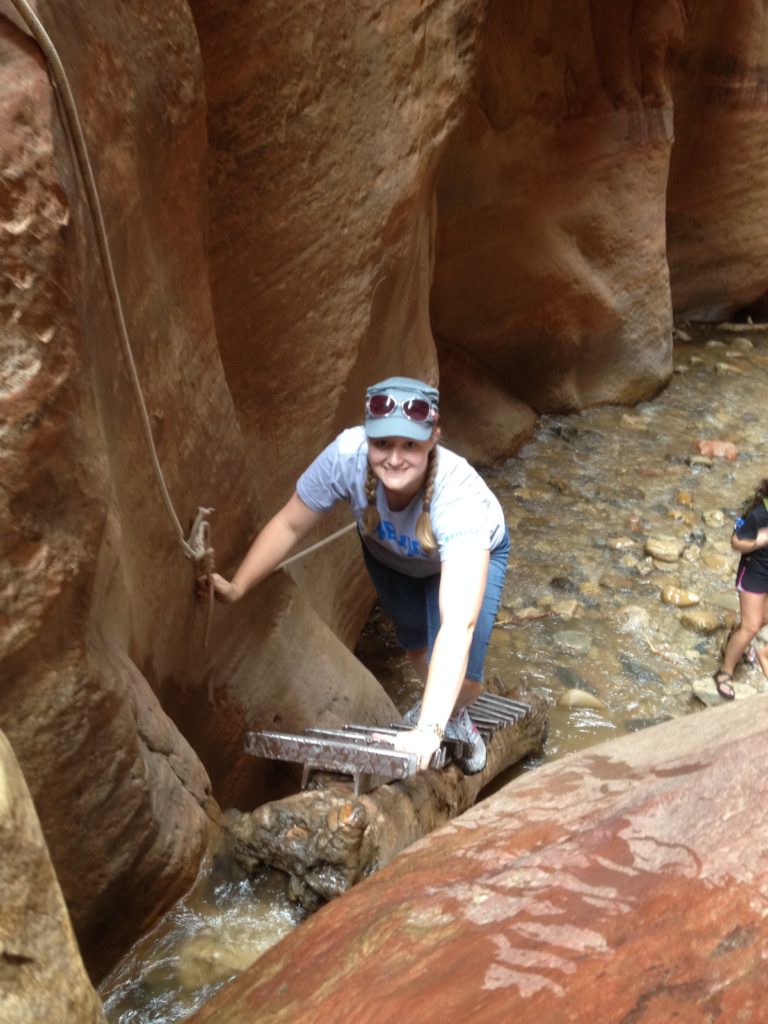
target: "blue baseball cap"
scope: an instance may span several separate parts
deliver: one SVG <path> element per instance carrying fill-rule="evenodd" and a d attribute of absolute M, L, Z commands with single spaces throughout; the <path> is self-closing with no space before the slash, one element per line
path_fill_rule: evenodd
<path fill-rule="evenodd" d="M 418 441 L 428 441 L 438 420 L 439 390 L 422 381 L 405 377 L 390 377 L 368 388 L 366 392 L 365 417 L 365 431 L 369 438 L 402 437 Z"/>

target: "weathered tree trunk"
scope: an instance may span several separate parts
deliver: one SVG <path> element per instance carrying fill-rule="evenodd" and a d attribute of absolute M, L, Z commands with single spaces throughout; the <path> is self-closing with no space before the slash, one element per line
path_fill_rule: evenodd
<path fill-rule="evenodd" d="M 487 744 L 488 760 L 483 772 L 467 776 L 454 763 L 441 770 L 426 770 L 406 779 L 384 785 L 367 794 L 354 797 L 349 783 L 332 782 L 325 788 L 301 792 L 246 813 L 229 815 L 229 826 L 235 839 L 235 856 L 249 871 L 264 863 L 289 874 L 291 897 L 310 910 L 339 895 L 389 861 L 401 850 L 469 808 L 486 785 L 502 771 L 543 746 L 547 719 L 545 701 L 533 695 L 516 693 L 509 695 L 530 705 L 530 711 L 516 723 L 495 733 Z"/>

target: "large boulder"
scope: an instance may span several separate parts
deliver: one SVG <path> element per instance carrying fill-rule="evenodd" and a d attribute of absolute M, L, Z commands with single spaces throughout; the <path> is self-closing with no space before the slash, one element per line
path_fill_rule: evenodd
<path fill-rule="evenodd" d="M 522 777 L 395 858 L 386 868 L 313 916 L 218 994 L 193 1018 L 196 1024 L 243 1024 L 257 1016 L 260 1024 L 366 1021 L 372 1024 L 471 1020 L 479 1024 L 560 1022 L 656 1024 L 673 1020 L 762 1020 L 768 989 L 764 960 L 768 934 L 765 900 L 768 870 L 762 839 L 768 828 L 768 797 L 763 754 L 768 738 L 768 695 L 653 727 L 548 765 Z"/>
<path fill-rule="evenodd" d="M 7 1024 L 39 1024 L 44 1021 L 59 1024 L 104 1024 L 100 1001 L 87 976 L 29 791 L 9 743 L 0 732 L 0 890 L 3 894 L 0 915 L 0 1019 Z"/>

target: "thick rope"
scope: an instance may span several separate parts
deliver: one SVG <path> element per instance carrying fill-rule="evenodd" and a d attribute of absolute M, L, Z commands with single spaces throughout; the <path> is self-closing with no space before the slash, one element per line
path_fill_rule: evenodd
<path fill-rule="evenodd" d="M 312 552 L 321 548 L 346 533 L 357 527 L 357 522 L 352 522 L 327 537 L 296 554 L 291 556 L 280 563 L 274 571 L 278 571 L 299 560 Z"/>
<path fill-rule="evenodd" d="M 196 554 L 191 544 L 187 541 L 166 484 L 158 456 L 132 350 L 113 264 L 100 200 L 77 107 L 64 66 L 53 43 L 39 18 L 26 0 L 11 0 L 19 15 L 40 47 L 47 61 L 52 84 L 60 100 L 94 226 L 96 239 L 110 303 L 124 357 L 128 370 L 146 444 L 164 506 L 185 555 L 195 562 Z"/>

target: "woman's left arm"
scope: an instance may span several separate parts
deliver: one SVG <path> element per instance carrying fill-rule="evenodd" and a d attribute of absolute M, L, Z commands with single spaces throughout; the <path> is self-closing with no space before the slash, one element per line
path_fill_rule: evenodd
<path fill-rule="evenodd" d="M 400 735 L 396 742 L 397 749 L 413 750 L 420 755 L 420 768 L 427 767 L 432 754 L 439 744 L 436 733 L 430 733 L 426 727 L 437 726 L 442 730 L 451 714 L 464 681 L 473 634 L 484 596 L 490 556 L 489 550 L 468 549 L 453 554 L 442 563 L 439 596 L 441 623 L 431 656 L 419 721 L 426 728 L 419 737 L 419 729 Z M 434 738 L 430 750 L 424 739 L 425 734 Z"/>
<path fill-rule="evenodd" d="M 465 677 L 472 638 L 485 593 L 490 554 L 487 550 L 470 549 L 454 553 L 442 563 L 439 596 L 441 621 L 430 662 L 420 719 L 427 722 L 435 722 L 443 728 L 451 714 Z"/>

